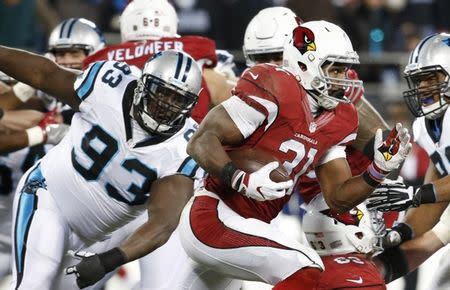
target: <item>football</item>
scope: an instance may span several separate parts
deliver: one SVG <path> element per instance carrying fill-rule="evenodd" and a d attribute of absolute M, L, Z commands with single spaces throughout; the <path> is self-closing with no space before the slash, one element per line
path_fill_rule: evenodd
<path fill-rule="evenodd" d="M 256 171 L 265 165 L 273 161 L 278 161 L 280 165 L 270 173 L 270 177 L 274 182 L 278 182 L 287 181 L 291 179 L 288 173 L 279 160 L 275 157 L 269 152 L 261 149 L 251 148 L 240 150 L 235 150 L 227 152 L 230 157 L 237 168 L 247 172 L 252 172 Z"/>

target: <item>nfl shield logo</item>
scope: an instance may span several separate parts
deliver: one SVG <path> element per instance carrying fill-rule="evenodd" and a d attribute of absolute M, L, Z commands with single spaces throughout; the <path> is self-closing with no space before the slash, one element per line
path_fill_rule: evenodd
<path fill-rule="evenodd" d="M 315 122 L 311 122 L 313 123 L 310 123 L 309 128 L 310 133 L 314 133 L 316 131 L 317 127 L 316 123 Z"/>

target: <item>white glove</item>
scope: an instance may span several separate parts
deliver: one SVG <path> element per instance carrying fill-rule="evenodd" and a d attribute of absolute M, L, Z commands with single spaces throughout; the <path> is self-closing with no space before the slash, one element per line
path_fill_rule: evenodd
<path fill-rule="evenodd" d="M 250 198 L 260 201 L 271 200 L 280 198 L 286 195 L 287 190 L 294 184 L 292 180 L 281 182 L 275 182 L 270 179 L 270 173 L 280 165 L 276 160 L 267 164 L 258 170 L 252 173 L 248 173 L 241 170 L 238 170 L 234 175 L 231 182 L 232 188 Z"/>
<path fill-rule="evenodd" d="M 401 123 L 397 123 L 394 129 L 392 129 L 389 135 L 383 143 L 382 136 L 382 130 L 378 129 L 376 132 L 374 146 L 374 163 L 377 168 L 376 169 L 382 174 L 386 174 L 399 167 L 411 150 L 412 146 L 410 142 L 410 136 L 407 129 L 403 127 Z"/>
<path fill-rule="evenodd" d="M 70 128 L 70 126 L 65 124 L 51 124 L 42 129 L 45 130 L 46 134 L 46 143 L 55 145 L 59 143 L 67 133 Z"/>
<path fill-rule="evenodd" d="M 385 179 L 372 193 L 366 200 L 366 205 L 368 209 L 374 209 L 382 212 L 391 211 L 402 211 L 407 209 L 412 206 L 419 206 L 412 203 L 415 190 L 412 186 L 408 186 L 403 183 L 403 179 L 400 177 L 396 180 Z"/>

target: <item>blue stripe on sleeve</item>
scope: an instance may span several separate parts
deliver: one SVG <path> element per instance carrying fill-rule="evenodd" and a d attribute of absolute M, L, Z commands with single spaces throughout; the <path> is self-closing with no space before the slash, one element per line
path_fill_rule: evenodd
<path fill-rule="evenodd" d="M 84 79 L 82 83 L 76 91 L 77 94 L 80 99 L 83 100 L 90 94 L 93 89 L 95 80 L 102 66 L 104 65 L 105 61 L 101 61 L 103 62 L 97 62 L 92 66 Z"/>

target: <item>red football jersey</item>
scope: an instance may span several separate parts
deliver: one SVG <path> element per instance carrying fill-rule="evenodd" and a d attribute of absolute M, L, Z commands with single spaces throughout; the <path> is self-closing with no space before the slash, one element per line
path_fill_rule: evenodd
<path fill-rule="evenodd" d="M 346 158 L 352 172 L 353 177 L 354 176 L 362 174 L 367 168 L 372 161 L 362 152 L 358 150 L 351 146 L 350 146 L 346 148 L 347 157 Z M 305 202 L 308 203 L 319 193 L 321 192 L 321 189 L 314 172 L 310 172 L 310 173 L 301 177 L 302 181 L 302 185 L 299 190 L 299 192 Z M 360 100 L 362 96 L 361 95 L 353 97 L 351 100 L 353 104 L 357 103 Z"/>
<path fill-rule="evenodd" d="M 358 125 L 358 119 L 355 109 L 352 104 L 339 104 L 334 111 L 325 111 L 315 118 L 310 110 L 309 102 L 306 93 L 294 76 L 282 68 L 267 64 L 261 64 L 246 70 L 243 74 L 235 87 L 234 94 L 265 116 L 265 120 L 245 141 L 242 145 L 231 148 L 228 150 L 237 150 L 254 147 L 269 151 L 281 161 L 296 185 L 303 186 L 297 183 L 300 176 L 312 169 L 330 148 L 335 145 L 349 143 L 355 138 Z M 268 222 L 274 218 L 289 199 L 290 195 L 271 201 L 259 202 L 234 191 L 222 183 L 220 179 L 208 175 L 205 185 L 207 190 L 217 193 L 228 206 L 245 218 L 256 218 Z"/>
<path fill-rule="evenodd" d="M 321 258 L 325 266 L 325 270 L 321 275 L 318 290 L 356 289 L 375 290 L 385 290 L 386 288 L 384 280 L 376 265 L 371 260 L 360 254 L 348 254 L 342 255 L 325 256 Z"/>
<path fill-rule="evenodd" d="M 103 60 L 113 60 L 125 62 L 131 66 L 135 66 L 142 70 L 147 60 L 156 53 L 166 50 L 173 49 L 184 51 L 191 55 L 201 65 L 207 67 L 214 67 L 217 62 L 215 42 L 209 38 L 198 36 L 181 36 L 183 37 L 166 38 L 162 38 L 158 40 L 151 40 L 131 42 L 127 42 L 109 46 L 89 56 L 84 60 L 83 64 L 85 68 L 91 63 Z M 204 78 L 202 81 L 202 87 L 197 104 L 192 111 L 192 118 L 200 123 L 209 110 L 210 100 L 210 93 L 207 87 Z"/>

